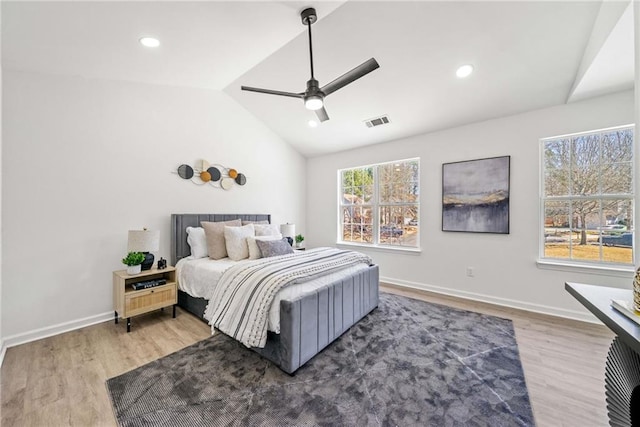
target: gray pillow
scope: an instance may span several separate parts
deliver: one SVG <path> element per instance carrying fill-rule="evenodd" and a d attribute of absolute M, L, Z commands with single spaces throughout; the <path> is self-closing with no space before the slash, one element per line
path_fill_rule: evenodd
<path fill-rule="evenodd" d="M 264 241 L 256 240 L 256 244 L 257 244 L 261 252 L 263 258 L 281 255 L 290 254 L 294 252 L 293 249 L 286 239 L 286 238 L 279 240 Z"/>

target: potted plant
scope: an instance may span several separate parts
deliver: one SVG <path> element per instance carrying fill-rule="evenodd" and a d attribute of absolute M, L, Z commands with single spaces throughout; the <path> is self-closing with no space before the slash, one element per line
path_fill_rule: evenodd
<path fill-rule="evenodd" d="M 304 240 L 304 236 L 300 234 L 299 234 L 295 236 L 296 247 L 301 247 L 301 245 Z"/>
<path fill-rule="evenodd" d="M 141 264 L 145 259 L 145 255 L 140 252 L 129 252 L 126 257 L 122 259 L 123 264 L 127 265 L 127 273 L 130 275 L 139 274 L 141 271 Z"/>

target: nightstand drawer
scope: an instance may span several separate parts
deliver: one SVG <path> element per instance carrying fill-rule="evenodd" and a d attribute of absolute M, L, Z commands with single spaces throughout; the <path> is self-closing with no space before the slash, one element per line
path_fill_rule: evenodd
<path fill-rule="evenodd" d="M 125 303 L 124 316 L 129 317 L 144 313 L 153 310 L 172 305 L 177 303 L 177 298 L 176 283 L 172 282 L 165 285 L 147 289 L 125 293 Z"/>

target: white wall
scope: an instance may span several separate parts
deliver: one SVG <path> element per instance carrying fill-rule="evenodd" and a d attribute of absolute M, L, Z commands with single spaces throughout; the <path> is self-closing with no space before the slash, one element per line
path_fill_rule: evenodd
<path fill-rule="evenodd" d="M 307 192 L 314 196 L 307 199 L 308 246 L 335 245 L 337 232 L 337 169 L 414 157 L 421 158 L 421 255 L 366 250 L 380 266 L 381 276 L 386 281 L 545 312 L 587 319 L 587 312 L 564 289 L 564 282 L 569 281 L 625 287 L 631 287 L 631 273 L 621 277 L 542 269 L 536 266 L 539 244 L 539 138 L 630 123 L 634 123 L 634 93 L 629 91 L 573 104 L 555 107 L 423 135 L 308 160 Z M 511 155 L 510 235 L 441 232 L 441 169 L 443 163 L 505 155 Z M 466 277 L 466 266 L 475 267 L 475 278 Z"/>
<path fill-rule="evenodd" d="M 112 317 L 112 271 L 124 268 L 119 260 L 126 254 L 127 230 L 145 227 L 161 230 L 161 248 L 156 257 L 170 258 L 170 213 L 271 213 L 274 223 L 295 222 L 299 231 L 304 232 L 305 159 L 223 92 L 168 87 L 18 72 L 4 69 L 4 141 L 2 163 L 3 190 L 2 223 L 3 263 L 2 334 L 9 344 Z M 226 191 L 208 186 L 198 186 L 171 173 L 182 163 L 192 164 L 201 158 L 237 169 L 248 177 L 247 185 Z"/>
<path fill-rule="evenodd" d="M 2 75 L 3 77 L 1 62 L 0 60 L 0 366 L 1 366 L 4 356 L 5 349 L 2 328 L 2 259 L 2 137 L 3 133 L 2 128 Z M 0 4 L 0 23 L 1 21 L 1 13 L 2 7 Z M 0 46 L 1 44 L 1 35 L 0 37 Z"/>

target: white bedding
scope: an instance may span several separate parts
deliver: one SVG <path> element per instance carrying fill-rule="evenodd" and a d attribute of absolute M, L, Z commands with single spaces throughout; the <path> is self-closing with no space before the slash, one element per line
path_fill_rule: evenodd
<path fill-rule="evenodd" d="M 177 271 L 178 285 L 181 290 L 192 296 L 210 300 L 217 284 L 225 270 L 236 264 L 254 262 L 253 260 L 232 261 L 229 257 L 218 260 L 212 260 L 208 258 L 193 259 L 191 256 L 180 260 L 176 265 Z M 369 268 L 364 264 L 359 264 L 313 280 L 308 282 L 294 285 L 285 288 L 277 293 L 269 311 L 268 330 L 276 333 L 280 333 L 280 326 L 279 309 L 281 300 L 291 300 L 316 290 L 332 282 L 349 276 L 354 273 Z"/>

